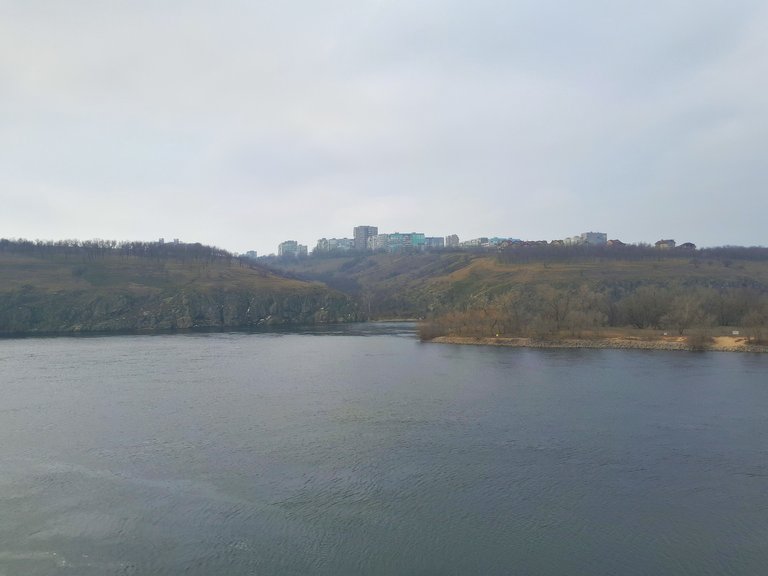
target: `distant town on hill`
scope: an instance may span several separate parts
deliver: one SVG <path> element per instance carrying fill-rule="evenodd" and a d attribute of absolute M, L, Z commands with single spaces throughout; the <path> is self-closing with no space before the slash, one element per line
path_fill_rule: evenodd
<path fill-rule="evenodd" d="M 447 249 L 469 249 L 504 250 L 510 248 L 552 246 L 626 246 L 620 239 L 609 239 L 606 232 L 584 232 L 580 234 L 550 241 L 542 240 L 524 240 L 512 237 L 478 237 L 462 241 L 456 233 L 446 236 L 428 236 L 421 232 L 399 233 L 401 232 L 380 233 L 377 226 L 361 225 L 353 228 L 353 238 L 320 238 L 312 250 L 295 240 L 287 240 L 279 244 L 276 255 L 271 253 L 270 257 L 291 258 L 337 254 L 375 252 L 395 253 Z M 653 245 L 659 249 L 696 249 L 696 245 L 690 242 L 685 242 L 678 245 L 674 239 L 660 239 Z M 245 256 L 255 258 L 259 255 L 254 251 L 248 251 Z"/>

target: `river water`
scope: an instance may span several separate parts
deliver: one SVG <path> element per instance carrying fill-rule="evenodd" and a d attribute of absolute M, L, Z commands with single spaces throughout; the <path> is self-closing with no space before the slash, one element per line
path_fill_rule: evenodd
<path fill-rule="evenodd" d="M 309 333 L 128 336 L 0 340 L 0 575 L 332 575 L 391 574 L 650 575 L 765 574 L 768 566 L 768 355 L 602 350 L 536 350 L 424 344 L 416 339 L 411 324 L 333 328 Z"/>

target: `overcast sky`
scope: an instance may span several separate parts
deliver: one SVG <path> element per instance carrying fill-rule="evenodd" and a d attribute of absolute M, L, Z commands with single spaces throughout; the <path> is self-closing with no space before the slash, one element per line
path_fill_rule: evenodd
<path fill-rule="evenodd" d="M 768 245 L 768 4 L 763 0 L 460 0 L 89 0 L 0 0 L 0 238 L 153 240 L 160 237 L 212 244 L 234 251 L 275 252 L 278 242 L 292 238 L 313 247 L 319 237 L 350 237 L 355 224 L 378 225 L 380 232 L 424 232 L 429 236 L 503 236 L 548 240 L 598 230 L 628 242 L 654 242 L 663 237 L 701 245 Z"/>

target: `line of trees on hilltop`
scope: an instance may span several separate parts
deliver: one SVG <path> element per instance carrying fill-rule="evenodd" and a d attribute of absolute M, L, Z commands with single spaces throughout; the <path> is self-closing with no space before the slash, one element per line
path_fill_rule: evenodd
<path fill-rule="evenodd" d="M 705 332 L 715 327 L 739 327 L 753 342 L 762 342 L 768 334 L 768 292 L 758 287 L 737 287 L 723 288 L 651 285 L 643 285 L 629 289 L 615 286 L 598 289 L 583 285 L 571 288 L 556 288 L 549 286 L 524 286 L 483 302 L 474 302 L 464 309 L 441 312 L 423 323 L 421 335 L 424 340 L 443 335 L 481 337 L 505 336 L 545 339 L 591 335 L 599 336 L 601 330 L 612 327 L 665 330 L 681 336 L 691 331 Z"/>
<path fill-rule="evenodd" d="M 563 262 L 583 260 L 656 260 L 686 257 L 695 261 L 720 261 L 726 264 L 735 260 L 768 261 L 768 247 L 750 247 L 728 246 L 700 249 L 680 247 L 669 249 L 660 249 L 647 244 L 601 245 L 534 245 L 519 247 L 512 246 L 498 251 L 497 258 L 501 263 L 556 262 Z"/>
<path fill-rule="evenodd" d="M 95 239 L 82 241 L 73 239 L 52 241 L 2 238 L 0 242 L 0 253 L 14 254 L 39 257 L 80 257 L 91 260 L 108 256 L 139 257 L 145 258 L 202 261 L 224 260 L 230 263 L 237 259 L 240 263 L 250 264 L 250 259 L 242 259 L 223 249 L 198 243 L 173 243 Z"/>

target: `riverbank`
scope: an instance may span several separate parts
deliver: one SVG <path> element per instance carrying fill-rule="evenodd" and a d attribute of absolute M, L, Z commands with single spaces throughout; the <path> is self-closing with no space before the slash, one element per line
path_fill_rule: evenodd
<path fill-rule="evenodd" d="M 713 337 L 710 342 L 700 345 L 692 345 L 683 337 L 665 337 L 657 339 L 644 339 L 628 337 L 613 337 L 581 339 L 577 338 L 566 338 L 554 340 L 542 340 L 527 338 L 487 337 L 438 336 L 426 342 L 450 344 L 500 346 L 534 348 L 570 348 L 659 350 L 706 351 L 768 353 L 768 346 L 749 343 L 745 337 L 723 336 Z"/>

